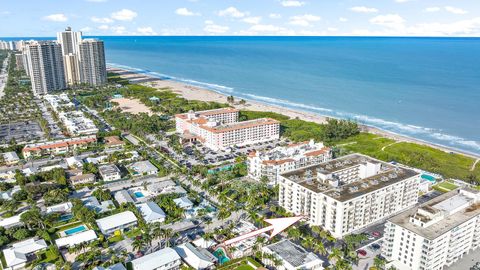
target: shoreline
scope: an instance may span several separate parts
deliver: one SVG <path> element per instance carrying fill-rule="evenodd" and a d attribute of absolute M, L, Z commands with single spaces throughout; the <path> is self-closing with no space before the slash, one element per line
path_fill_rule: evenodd
<path fill-rule="evenodd" d="M 128 80 L 133 84 L 138 84 L 148 86 L 160 90 L 168 87 L 173 92 L 178 94 L 188 100 L 197 100 L 210 102 L 228 103 L 227 99 L 228 95 L 208 89 L 169 79 L 163 79 L 127 69 L 107 65 L 107 71 L 117 73 L 123 78 Z M 239 109 L 279 113 L 287 116 L 291 118 L 298 118 L 302 120 L 322 124 L 326 122 L 327 118 L 333 118 L 335 117 L 326 116 L 316 113 L 283 107 L 249 99 L 243 98 L 246 102 L 245 105 L 238 104 L 239 98 L 234 96 L 237 100 L 232 106 Z M 427 146 L 449 153 L 454 153 L 459 154 L 476 159 L 480 159 L 480 154 L 477 154 L 430 142 L 374 127 L 366 125 L 359 124 L 361 131 L 381 136 L 400 142 L 414 143 Z"/>

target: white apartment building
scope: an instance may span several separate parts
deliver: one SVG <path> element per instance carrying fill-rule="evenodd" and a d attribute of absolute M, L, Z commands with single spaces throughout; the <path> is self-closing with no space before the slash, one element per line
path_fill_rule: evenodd
<path fill-rule="evenodd" d="M 104 47 L 104 42 L 96 39 L 84 39 L 79 45 L 79 51 L 80 73 L 82 83 L 96 86 L 105 84 L 107 81 L 107 75 L 105 58 Z"/>
<path fill-rule="evenodd" d="M 157 251 L 131 261 L 132 267 L 133 270 L 179 270 L 182 263 L 181 258 L 174 249 L 167 247 Z"/>
<path fill-rule="evenodd" d="M 382 254 L 396 269 L 439 270 L 454 263 L 472 250 L 477 249 L 480 243 L 480 191 L 464 188 L 452 191 L 435 198 L 413 209 L 404 212 L 388 220 L 386 224 Z"/>
<path fill-rule="evenodd" d="M 262 142 L 271 141 L 279 139 L 280 133 L 280 123 L 276 120 L 269 118 L 264 118 L 240 122 L 238 121 L 239 111 L 233 108 L 224 108 L 205 111 L 192 112 L 175 115 L 176 125 L 176 131 L 185 139 L 191 141 L 199 141 L 213 150 L 218 150 L 227 149 L 228 147 L 246 145 Z"/>
<path fill-rule="evenodd" d="M 106 182 L 113 181 L 121 179 L 121 173 L 118 167 L 114 164 L 110 164 L 106 165 L 103 165 L 98 168 L 100 174 L 104 182 L 105 181 Z"/>
<path fill-rule="evenodd" d="M 57 42 L 60 44 L 64 61 L 64 68 L 66 81 L 70 85 L 78 84 L 81 80 L 80 73 L 80 63 L 78 58 L 79 44 L 82 40 L 82 33 L 73 31 L 70 27 L 66 27 L 65 31 L 57 33 Z"/>
<path fill-rule="evenodd" d="M 279 204 L 289 212 L 299 215 L 307 216 L 310 224 L 320 226 L 331 232 L 333 236 L 339 238 L 399 212 L 412 206 L 418 201 L 418 186 L 420 174 L 412 170 L 390 164 L 359 154 L 352 154 L 316 165 L 311 166 L 284 173 L 279 176 Z"/>
<path fill-rule="evenodd" d="M 30 42 L 26 47 L 26 51 L 29 75 L 31 80 L 33 93 L 36 95 L 43 95 L 55 90 L 61 90 L 66 88 L 66 83 L 64 71 L 64 64 L 60 45 L 51 41 L 36 41 L 34 42 Z"/>
<path fill-rule="evenodd" d="M 312 140 L 310 141 L 292 144 L 282 147 L 277 147 L 269 151 L 257 152 L 253 151 L 248 155 L 247 159 L 248 175 L 252 178 L 259 180 L 263 177 L 267 177 L 272 183 L 276 183 L 279 174 L 300 168 L 328 161 L 332 159 L 332 152 L 330 148 L 324 146 L 322 142 L 316 143 Z"/>
<path fill-rule="evenodd" d="M 99 130 L 91 119 L 87 118 L 82 111 L 71 111 L 67 112 L 62 112 L 58 114 L 59 120 L 63 123 L 69 134 L 73 136 L 77 135 L 81 135 L 96 134 Z"/>

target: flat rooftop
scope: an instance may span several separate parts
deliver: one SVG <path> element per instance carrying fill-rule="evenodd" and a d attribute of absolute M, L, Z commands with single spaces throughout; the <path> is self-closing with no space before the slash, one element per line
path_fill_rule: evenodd
<path fill-rule="evenodd" d="M 480 203 L 473 203 L 473 199 L 469 199 L 467 196 L 460 194 L 460 190 L 455 190 L 441 195 L 419 206 L 406 211 L 389 219 L 389 221 L 393 223 L 426 238 L 432 240 L 444 234 L 454 228 L 464 223 L 480 214 Z M 419 208 L 426 211 L 432 210 L 436 213 L 442 210 L 445 214 L 444 218 L 427 227 L 421 227 L 410 222 L 410 217 L 413 217 L 417 212 Z M 466 202 L 468 200 L 470 205 L 458 211 L 448 214 L 451 210 L 460 206 Z M 477 194 L 479 191 L 474 190 L 467 188 L 462 189 Z"/>
<path fill-rule="evenodd" d="M 202 128 L 210 130 L 214 132 L 220 133 L 225 132 L 242 129 L 258 126 L 274 124 L 280 124 L 280 122 L 274 119 L 270 118 L 259 118 L 261 119 L 257 119 L 232 123 L 228 123 L 212 127 L 209 127 L 205 125 L 202 125 Z"/>
<path fill-rule="evenodd" d="M 316 193 L 322 193 L 339 201 L 347 201 L 354 198 L 362 196 L 375 190 L 383 188 L 392 185 L 420 174 L 409 169 L 392 165 L 382 161 L 366 156 L 359 154 L 352 154 L 319 164 L 306 167 L 282 174 L 282 176 Z M 327 182 L 321 181 L 317 178 L 317 174 L 319 173 L 328 175 L 341 170 L 367 163 L 381 163 L 380 171 L 375 175 L 363 179 L 359 179 L 347 184 L 341 184 L 337 187 L 331 185 Z"/>
<path fill-rule="evenodd" d="M 295 267 L 300 267 L 304 265 L 313 261 L 319 260 L 321 259 L 312 253 L 307 251 L 301 247 L 295 244 L 288 240 L 284 240 L 264 247 L 267 248 L 278 255 L 280 258 Z"/>

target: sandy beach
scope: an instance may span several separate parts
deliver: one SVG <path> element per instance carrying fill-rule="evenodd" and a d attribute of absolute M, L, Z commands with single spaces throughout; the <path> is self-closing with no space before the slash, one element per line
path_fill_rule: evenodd
<path fill-rule="evenodd" d="M 128 79 L 130 83 L 134 83 L 152 87 L 160 90 L 167 88 L 176 93 L 189 100 L 212 101 L 222 103 L 228 103 L 227 99 L 227 95 L 221 94 L 214 91 L 170 80 L 164 80 L 147 75 L 137 73 L 119 68 L 109 67 L 107 71 L 118 73 L 123 78 Z M 240 109 L 280 113 L 289 117 L 317 123 L 324 123 L 328 117 L 320 115 L 315 113 L 300 111 L 250 100 L 244 100 L 247 102 L 243 105 L 239 104 L 240 99 L 236 98 L 233 107 Z M 480 156 L 444 146 L 434 144 L 413 138 L 369 126 L 361 125 L 362 131 L 383 136 L 399 142 L 410 142 L 430 146 L 446 152 L 450 152 L 462 154 L 476 159 L 480 158 Z M 126 107 L 132 107 L 139 102 L 124 103 Z M 131 111 L 144 110 L 144 108 L 134 109 L 136 108 L 130 108 Z"/>

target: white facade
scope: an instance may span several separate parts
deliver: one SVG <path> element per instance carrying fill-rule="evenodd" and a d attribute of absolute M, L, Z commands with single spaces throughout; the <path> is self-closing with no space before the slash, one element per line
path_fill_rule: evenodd
<path fill-rule="evenodd" d="M 412 170 L 396 166 L 359 154 L 353 154 L 319 164 L 284 173 L 279 178 L 279 204 L 289 212 L 299 215 L 304 215 L 308 216 L 310 224 L 320 226 L 331 232 L 333 236 L 339 238 L 412 206 L 417 202 L 418 192 L 419 174 Z"/>
<path fill-rule="evenodd" d="M 43 41 L 41 42 L 31 42 L 26 47 L 26 51 L 29 75 L 31 80 L 33 93 L 36 95 L 43 95 L 56 90 L 61 90 L 66 88 L 66 83 L 64 71 L 64 65 L 62 53 L 60 45 L 54 42 L 48 41 Z"/>
<path fill-rule="evenodd" d="M 137 259 L 131 261 L 133 270 L 176 270 L 180 269 L 181 259 L 177 252 L 171 248 L 168 247 L 149 254 Z"/>
<path fill-rule="evenodd" d="M 116 214 L 97 220 L 96 222 L 99 228 L 103 234 L 111 234 L 118 230 L 122 230 L 129 227 L 133 226 L 137 224 L 137 219 L 134 213 L 130 211 L 125 211 L 120 213 Z"/>
<path fill-rule="evenodd" d="M 105 181 L 106 182 L 113 181 L 121 179 L 121 176 L 120 171 L 117 166 L 113 164 L 108 164 L 110 165 L 103 165 L 99 167 L 99 172 L 104 182 Z"/>
<path fill-rule="evenodd" d="M 382 254 L 392 265 L 399 269 L 432 270 L 439 270 L 454 263 L 472 250 L 477 249 L 480 243 L 480 196 L 479 191 L 471 189 L 462 189 L 449 192 L 433 199 L 420 206 L 402 213 L 388 220 L 386 224 Z"/>
<path fill-rule="evenodd" d="M 247 159 L 248 175 L 254 179 L 259 180 L 263 177 L 267 177 L 271 182 L 276 183 L 279 175 L 284 172 L 294 170 L 303 167 L 321 163 L 332 159 L 332 153 L 330 148 L 324 146 L 323 143 L 315 143 L 312 139 L 311 141 L 289 145 L 284 147 L 277 147 L 269 151 L 259 152 L 252 152 L 248 155 Z"/>
<path fill-rule="evenodd" d="M 104 45 L 103 41 L 98 40 L 94 39 L 84 39 L 79 45 L 79 51 L 80 73 L 82 83 L 96 86 L 105 84 L 107 81 L 107 75 L 105 57 L 104 49 Z"/>
<path fill-rule="evenodd" d="M 3 250 L 6 266 L 4 269 L 24 269 L 27 262 L 32 259 L 32 255 L 39 251 L 47 248 L 48 246 L 44 239 L 31 238 L 26 240 L 12 244 L 11 247 L 7 248 Z"/>
<path fill-rule="evenodd" d="M 215 150 L 227 149 L 228 147 L 254 144 L 254 143 L 278 140 L 280 135 L 280 123 L 276 120 L 269 118 L 264 118 L 246 121 L 238 122 L 239 110 L 232 108 L 224 108 L 212 110 L 195 112 L 191 112 L 183 114 L 178 114 L 175 116 L 176 124 L 176 132 L 189 140 L 200 140 L 205 146 Z"/>

